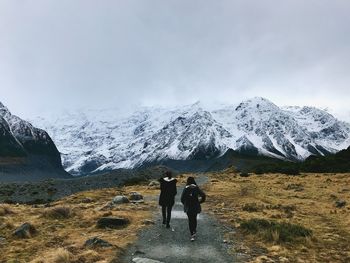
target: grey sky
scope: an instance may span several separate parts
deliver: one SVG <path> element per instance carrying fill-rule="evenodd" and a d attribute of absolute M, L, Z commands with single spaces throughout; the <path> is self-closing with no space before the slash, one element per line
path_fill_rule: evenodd
<path fill-rule="evenodd" d="M 102 108 L 116 106 L 129 108 L 138 105 L 168 105 L 189 103 L 199 100 L 206 102 L 214 101 L 234 103 L 253 96 L 264 96 L 279 105 L 312 105 L 333 108 L 338 115 L 350 120 L 349 94 L 350 90 L 350 1 L 346 0 L 269 0 L 229 0 L 225 1 L 183 0 L 113 0 L 109 1 L 73 0 L 0 0 L 0 100 L 16 114 L 26 117 L 38 115 L 45 109 L 54 110 L 81 107 Z"/>

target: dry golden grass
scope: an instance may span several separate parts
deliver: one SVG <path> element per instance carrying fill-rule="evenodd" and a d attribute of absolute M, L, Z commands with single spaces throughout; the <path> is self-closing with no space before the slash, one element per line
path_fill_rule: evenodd
<path fill-rule="evenodd" d="M 4 216 L 6 215 L 13 214 L 13 212 L 10 206 L 5 204 L 1 205 L 0 206 L 0 216 Z"/>
<path fill-rule="evenodd" d="M 68 262 L 72 263 L 85 262 L 117 262 L 118 257 L 127 246 L 135 240 L 139 230 L 145 227 L 144 220 L 153 218 L 152 213 L 157 207 L 156 201 L 147 201 L 143 203 L 135 204 L 131 203 L 118 205 L 112 208 L 104 207 L 116 195 L 126 195 L 134 191 L 140 192 L 144 197 L 158 195 L 158 189 L 151 189 L 145 184 L 141 185 L 88 191 L 75 194 L 64 198 L 51 204 L 51 207 L 46 208 L 42 205 L 37 206 L 25 205 L 8 205 L 0 207 L 0 236 L 5 238 L 7 242 L 0 242 L 0 249 L 1 253 L 0 262 L 32 262 L 59 263 Z M 112 216 L 128 218 L 131 222 L 125 229 L 96 229 L 96 221 L 103 216 Z M 38 233 L 30 239 L 17 239 L 12 234 L 15 228 L 28 221 L 37 229 Z M 110 248 L 100 248 L 92 249 L 84 246 L 85 241 L 93 237 L 98 237 L 107 241 L 114 246 Z"/>
<path fill-rule="evenodd" d="M 72 253 L 67 250 L 63 248 L 57 248 L 59 249 L 55 249 L 44 252 L 44 255 L 32 261 L 31 263 L 68 263 L 75 262 L 75 259 Z"/>
<path fill-rule="evenodd" d="M 228 172 L 209 174 L 210 181 L 205 188 L 208 194 L 207 209 L 217 216 L 225 223 L 237 227 L 237 233 L 228 234 L 227 238 L 234 240 L 233 251 L 251 254 L 251 262 L 350 262 L 350 197 L 350 174 L 303 174 L 299 176 L 289 176 L 278 174 L 252 175 L 248 177 L 240 177 L 237 173 Z M 278 232 L 273 233 L 269 241 L 257 234 L 249 234 L 240 228 L 241 223 L 254 219 L 263 219 L 279 223 L 289 223 L 295 225 L 300 225 L 313 231 L 312 237 L 303 238 L 290 242 L 281 242 Z M 335 201 L 340 199 L 346 201 L 348 205 L 344 208 L 335 208 Z"/>

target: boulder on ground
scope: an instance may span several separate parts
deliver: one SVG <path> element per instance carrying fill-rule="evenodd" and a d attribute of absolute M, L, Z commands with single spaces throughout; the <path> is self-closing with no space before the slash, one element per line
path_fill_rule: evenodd
<path fill-rule="evenodd" d="M 29 223 L 24 223 L 14 231 L 13 235 L 14 235 L 19 238 L 31 238 L 37 232 L 34 226 Z"/>
<path fill-rule="evenodd" d="M 112 200 L 111 203 L 115 205 L 116 204 L 117 204 L 129 203 L 129 201 L 128 197 L 127 197 L 123 195 L 119 195 L 115 196 Z"/>
<path fill-rule="evenodd" d="M 131 192 L 130 195 L 129 199 L 131 199 L 129 200 L 133 202 L 138 201 L 143 201 L 143 197 L 140 193 L 136 192 Z"/>
<path fill-rule="evenodd" d="M 346 206 L 346 201 L 343 200 L 339 200 L 335 202 L 335 206 L 338 208 L 341 208 Z"/>
<path fill-rule="evenodd" d="M 89 247 L 112 247 L 113 245 L 106 241 L 97 237 L 92 237 L 94 238 L 91 238 L 87 240 L 86 241 L 84 245 L 84 246 Z"/>
<path fill-rule="evenodd" d="M 129 219 L 124 218 L 108 217 L 101 217 L 97 222 L 97 227 L 100 228 L 120 228 L 124 227 L 130 223 Z"/>

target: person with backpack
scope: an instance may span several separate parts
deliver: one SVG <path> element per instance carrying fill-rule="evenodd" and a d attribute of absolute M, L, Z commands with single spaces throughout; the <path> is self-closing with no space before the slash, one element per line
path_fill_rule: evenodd
<path fill-rule="evenodd" d="M 160 185 L 160 190 L 161 190 L 159 198 L 159 204 L 162 208 L 163 225 L 166 225 L 166 228 L 170 228 L 170 224 L 172 208 L 175 202 L 175 197 L 177 193 L 177 190 L 176 185 L 177 181 L 176 179 L 172 177 L 172 173 L 170 171 L 166 171 L 164 177 L 159 179 Z"/>
<path fill-rule="evenodd" d="M 205 202 L 206 198 L 205 194 L 197 185 L 194 178 L 192 177 L 188 177 L 186 186 L 185 187 L 182 193 L 181 197 L 181 201 L 184 206 L 184 211 L 187 215 L 188 216 L 189 228 L 191 236 L 191 241 L 194 241 L 196 237 L 197 225 L 197 216 L 201 211 L 201 203 Z M 199 199 L 200 196 L 200 201 Z"/>

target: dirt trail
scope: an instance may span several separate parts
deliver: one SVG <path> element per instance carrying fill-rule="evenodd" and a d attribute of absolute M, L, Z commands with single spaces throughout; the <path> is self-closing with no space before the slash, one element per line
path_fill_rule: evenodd
<path fill-rule="evenodd" d="M 208 262 L 222 263 L 235 262 L 234 258 L 228 254 L 228 247 L 223 241 L 223 229 L 219 222 L 207 214 L 205 210 L 198 216 L 197 240 L 191 243 L 188 227 L 187 215 L 183 212 L 183 207 L 179 200 L 183 189 L 182 185 L 178 187 L 178 192 L 173 210 L 171 224 L 171 229 L 167 229 L 161 225 L 161 217 L 160 210 L 155 219 L 156 224 L 140 233 L 138 241 L 132 246 L 128 250 L 122 261 L 124 263 L 134 262 L 139 263 L 155 263 L 159 262 L 170 263 L 194 263 L 199 262 L 203 263 Z M 207 178 L 202 176 L 196 181 L 200 184 L 206 183 Z"/>

